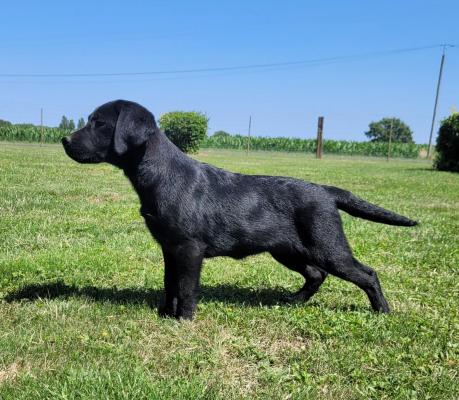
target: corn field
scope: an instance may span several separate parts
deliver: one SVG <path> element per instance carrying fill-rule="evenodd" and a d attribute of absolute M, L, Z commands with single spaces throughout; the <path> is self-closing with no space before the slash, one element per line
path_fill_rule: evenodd
<path fill-rule="evenodd" d="M 348 141 L 324 140 L 323 145 L 323 153 L 347 155 L 376 156 L 383 157 L 387 156 L 388 148 L 388 143 L 382 142 L 364 142 Z M 265 150 L 295 152 L 305 152 L 314 153 L 316 150 L 316 139 L 310 139 L 288 138 L 279 137 L 275 138 L 261 137 L 250 137 L 250 150 Z M 201 147 L 227 149 L 247 149 L 248 138 L 240 135 L 208 137 L 201 143 Z M 391 156 L 395 157 L 410 158 L 417 158 L 423 150 L 427 149 L 427 145 L 420 145 L 412 143 L 392 143 L 391 148 Z"/>
<path fill-rule="evenodd" d="M 266 137 L 251 137 L 250 142 L 250 146 L 251 150 L 261 150 L 295 152 L 303 152 L 314 153 L 316 150 L 316 139 L 283 138 L 285 137 L 270 138 Z M 376 156 L 383 157 L 387 156 L 388 144 L 383 142 L 365 142 L 324 140 L 324 153 L 347 155 Z M 22 125 L 0 126 L 0 140 L 11 141 L 17 141 L 40 142 L 41 138 L 41 128 L 36 126 Z M 243 150 L 247 148 L 247 137 L 239 135 L 232 135 L 230 136 L 206 137 L 200 145 L 204 148 L 233 149 Z M 392 157 L 415 158 L 419 157 L 420 153 L 426 150 L 428 146 L 409 143 L 392 143 L 391 152 Z M 70 131 L 52 127 L 43 127 L 43 142 L 48 143 L 58 143 L 63 136 L 68 135 Z"/>
<path fill-rule="evenodd" d="M 11 141 L 17 141 L 40 142 L 41 138 L 42 131 L 40 127 L 29 125 L 9 125 L 5 126 L 0 126 L 0 140 Z M 43 142 L 48 143 L 55 143 L 60 141 L 63 136 L 68 135 L 70 131 L 58 128 L 52 127 L 43 127 Z"/>

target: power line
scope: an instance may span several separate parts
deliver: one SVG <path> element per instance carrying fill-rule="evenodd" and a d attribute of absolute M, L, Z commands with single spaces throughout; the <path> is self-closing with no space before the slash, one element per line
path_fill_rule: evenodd
<path fill-rule="evenodd" d="M 200 79 L 212 77 L 230 77 L 241 73 L 248 74 L 257 74 L 258 76 L 263 73 L 277 72 L 287 70 L 297 70 L 335 64 L 341 62 L 338 60 L 311 64 L 307 65 L 298 65 L 271 67 L 262 69 L 233 70 L 225 71 L 203 72 L 196 73 L 192 75 L 182 74 L 145 75 L 143 76 L 93 77 L 72 79 L 72 77 L 57 79 L 49 79 L 45 77 L 35 78 L 21 78 L 0 80 L 0 84 L 23 84 L 27 85 L 34 84 L 47 84 L 45 85 L 55 84 L 59 85 L 66 84 L 102 84 L 125 83 L 143 83 L 173 80 L 188 80 L 191 78 L 196 78 Z"/>
<path fill-rule="evenodd" d="M 325 63 L 341 61 L 366 59 L 375 57 L 412 52 L 443 47 L 455 47 L 454 45 L 446 44 L 437 44 L 435 45 L 397 49 L 341 56 L 330 57 L 296 61 L 291 61 L 272 63 L 242 65 L 185 69 L 146 71 L 122 72 L 96 73 L 0 73 L 0 77 L 7 78 L 71 78 L 94 77 L 114 77 L 139 76 L 177 74 L 212 72 L 237 71 L 264 69 L 270 69 L 283 68 L 297 66 L 319 65 Z"/>

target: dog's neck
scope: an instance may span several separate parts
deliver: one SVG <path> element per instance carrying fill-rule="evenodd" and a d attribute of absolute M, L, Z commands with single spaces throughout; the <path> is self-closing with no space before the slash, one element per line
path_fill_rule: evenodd
<path fill-rule="evenodd" d="M 156 193 L 160 194 L 163 187 L 172 179 L 179 180 L 186 164 L 195 162 L 181 151 L 169 140 L 165 134 L 159 130 L 153 133 L 144 145 L 128 156 L 129 158 L 128 162 L 124 162 L 121 167 L 138 194 L 143 207 L 145 198 L 150 198 Z M 144 195 L 148 192 L 148 196 Z"/>

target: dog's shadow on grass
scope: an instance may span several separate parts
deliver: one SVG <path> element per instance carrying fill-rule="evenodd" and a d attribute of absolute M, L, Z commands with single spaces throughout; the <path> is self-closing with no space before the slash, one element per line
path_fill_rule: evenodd
<path fill-rule="evenodd" d="M 68 285 L 61 281 L 48 283 L 27 285 L 6 295 L 3 299 L 8 302 L 33 301 L 41 299 L 50 299 L 80 297 L 99 302 L 109 302 L 119 304 L 146 305 L 153 309 L 157 309 L 161 303 L 163 296 L 163 289 L 119 288 L 114 287 L 108 288 L 103 288 L 92 286 L 79 287 L 74 285 Z M 270 307 L 289 304 L 288 298 L 291 293 L 282 288 L 251 288 L 225 284 L 214 286 L 201 285 L 200 302 L 219 302 L 248 307 L 256 307 L 263 306 Z M 342 312 L 366 312 L 368 308 L 353 304 L 344 304 L 325 307 Z M 318 306 L 313 300 L 301 305 Z"/>
<path fill-rule="evenodd" d="M 51 283 L 27 285 L 6 295 L 4 300 L 8 302 L 14 302 L 26 300 L 32 301 L 40 299 L 49 299 L 78 297 L 87 298 L 94 301 L 124 304 L 144 304 L 156 309 L 159 305 L 163 296 L 163 289 L 157 289 L 125 288 L 122 289 L 114 287 L 108 288 L 103 288 L 91 286 L 86 286 L 80 287 L 73 285 L 68 285 L 61 281 L 51 282 Z M 215 301 L 246 306 L 272 306 L 280 304 L 284 304 L 289 293 L 285 290 L 280 288 L 269 289 L 271 288 L 255 289 L 230 285 L 207 286 L 203 285 L 200 292 L 200 301 L 207 302 Z"/>

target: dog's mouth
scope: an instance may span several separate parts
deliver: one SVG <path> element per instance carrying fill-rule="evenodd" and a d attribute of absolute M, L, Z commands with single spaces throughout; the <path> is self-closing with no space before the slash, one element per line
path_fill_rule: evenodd
<path fill-rule="evenodd" d="M 72 146 L 70 141 L 67 137 L 63 137 L 62 142 L 63 146 L 66 153 L 70 158 L 79 163 L 100 163 L 104 161 L 103 157 L 97 154 L 89 155 L 89 156 L 78 149 Z"/>

